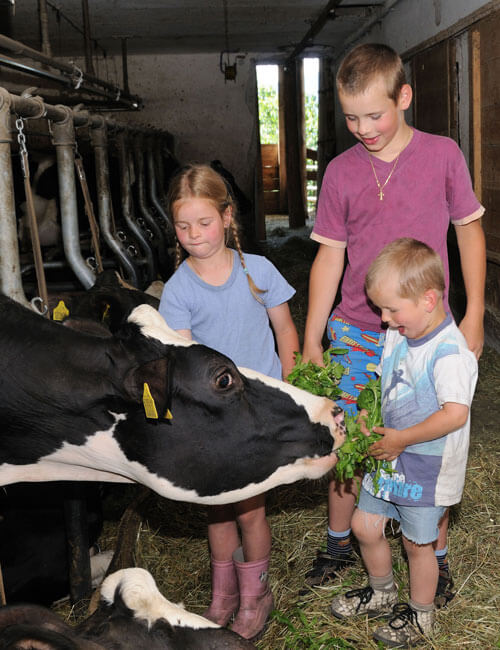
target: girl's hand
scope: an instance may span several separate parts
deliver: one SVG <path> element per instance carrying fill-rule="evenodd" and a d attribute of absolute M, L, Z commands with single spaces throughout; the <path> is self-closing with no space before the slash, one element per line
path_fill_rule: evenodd
<path fill-rule="evenodd" d="M 368 429 L 366 425 L 366 419 L 368 416 L 368 411 L 365 409 L 361 409 L 358 416 L 357 420 L 360 426 L 360 430 L 365 436 L 369 437 L 371 432 Z"/>
<path fill-rule="evenodd" d="M 381 460 L 391 461 L 398 457 L 405 449 L 405 445 L 401 445 L 401 435 L 400 431 L 392 428 L 380 427 L 374 427 L 373 431 L 384 436 L 380 440 L 372 444 L 367 452 L 376 459 Z"/>

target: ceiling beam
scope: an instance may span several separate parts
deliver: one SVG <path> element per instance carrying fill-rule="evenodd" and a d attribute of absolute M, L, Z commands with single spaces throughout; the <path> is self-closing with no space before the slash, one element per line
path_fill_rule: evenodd
<path fill-rule="evenodd" d="M 313 23 L 304 37 L 287 58 L 285 65 L 294 59 L 306 48 L 311 45 L 314 38 L 321 30 L 325 24 L 330 19 L 335 19 L 335 9 L 343 0 L 330 0 Z"/>

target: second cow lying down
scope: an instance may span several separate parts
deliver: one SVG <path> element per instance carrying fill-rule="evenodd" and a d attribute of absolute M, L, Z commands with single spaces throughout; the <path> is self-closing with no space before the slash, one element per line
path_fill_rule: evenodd
<path fill-rule="evenodd" d="M 115 572 L 106 578 L 101 587 L 101 602 L 96 612 L 84 622 L 75 627 L 70 627 L 49 610 L 35 605 L 16 605 L 0 608 L 0 647 L 9 649 L 24 648 L 39 650 L 143 650 L 246 650 L 256 647 L 232 631 L 220 627 L 201 616 L 186 611 L 183 606 L 174 604 L 165 599 L 158 590 L 152 577 L 145 569 L 131 568 Z"/>

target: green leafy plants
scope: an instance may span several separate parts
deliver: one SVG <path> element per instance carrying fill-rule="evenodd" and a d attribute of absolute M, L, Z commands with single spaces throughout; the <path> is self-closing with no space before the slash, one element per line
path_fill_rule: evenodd
<path fill-rule="evenodd" d="M 336 477 L 342 482 L 354 477 L 357 471 L 375 472 L 374 479 L 375 492 L 378 492 L 378 482 L 380 478 L 382 469 L 388 473 L 392 473 L 392 465 L 386 461 L 377 460 L 368 454 L 369 447 L 381 438 L 381 434 L 373 432 L 373 426 L 383 426 L 381 410 L 381 394 L 380 379 L 371 379 L 360 393 L 357 400 L 359 410 L 364 409 L 368 412 L 365 420 L 367 429 L 371 432 L 369 436 L 364 435 L 360 429 L 359 415 L 351 416 L 345 413 L 346 433 L 346 439 L 342 446 L 337 450 L 338 461 L 335 467 Z"/>
<path fill-rule="evenodd" d="M 295 357 L 295 365 L 286 380 L 291 384 L 316 395 L 326 396 L 331 399 L 337 399 L 340 395 L 340 390 L 338 384 L 345 370 L 344 366 L 332 359 L 332 355 L 344 355 L 348 350 L 337 348 L 329 348 L 323 354 L 324 368 L 310 361 L 303 363 L 301 354 L 297 353 Z"/>

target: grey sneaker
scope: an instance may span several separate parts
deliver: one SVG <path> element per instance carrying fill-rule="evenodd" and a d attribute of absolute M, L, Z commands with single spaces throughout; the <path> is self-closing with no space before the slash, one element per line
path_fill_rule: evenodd
<path fill-rule="evenodd" d="M 393 607 L 398 601 L 398 596 L 397 589 L 395 585 L 390 589 L 386 590 L 374 590 L 369 584 L 366 587 L 349 591 L 344 594 L 333 599 L 330 609 L 333 615 L 340 619 L 349 618 L 355 616 L 367 615 L 370 619 L 383 614 L 390 613 Z"/>
<path fill-rule="evenodd" d="M 401 603 L 394 606 L 393 611 L 393 615 L 387 624 L 376 629 L 373 635 L 374 639 L 382 642 L 385 646 L 400 648 L 408 648 L 425 643 L 432 634 L 434 624 L 435 612 L 434 610 L 427 612 L 413 610 L 408 603 Z"/>

